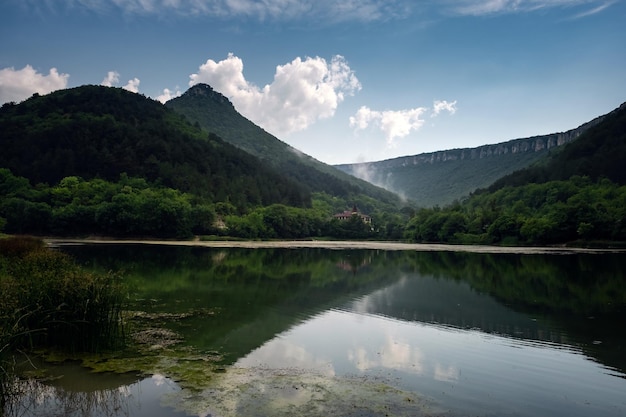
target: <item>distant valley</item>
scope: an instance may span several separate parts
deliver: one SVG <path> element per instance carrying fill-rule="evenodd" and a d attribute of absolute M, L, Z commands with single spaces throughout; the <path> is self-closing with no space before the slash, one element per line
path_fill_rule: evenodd
<path fill-rule="evenodd" d="M 396 193 L 422 207 L 444 206 L 467 196 L 477 189 L 488 187 L 501 177 L 531 165 L 563 145 L 572 142 L 588 129 L 602 121 L 605 116 L 601 116 L 574 129 L 564 132 L 512 140 L 500 143 L 470 148 L 454 149 L 401 157 L 373 162 L 335 165 L 338 169 Z"/>

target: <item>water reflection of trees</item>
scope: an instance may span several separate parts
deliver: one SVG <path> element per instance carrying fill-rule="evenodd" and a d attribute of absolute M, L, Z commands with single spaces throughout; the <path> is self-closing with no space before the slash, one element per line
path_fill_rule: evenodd
<path fill-rule="evenodd" d="M 485 254 L 454 252 L 425 252 L 366 250 L 290 249 L 218 249 L 195 247 L 154 247 L 129 245 L 66 247 L 83 262 L 101 270 L 124 270 L 144 294 L 168 304 L 184 299 L 185 306 L 193 306 L 195 298 L 204 307 L 208 305 L 226 311 L 240 305 L 248 305 L 237 317 L 244 320 L 255 320 L 266 306 L 295 299 L 314 310 L 314 304 L 326 305 L 331 297 L 340 297 L 342 292 L 359 292 L 393 283 L 405 274 L 416 274 L 467 283 L 476 291 L 487 294 L 519 311 L 564 316 L 585 317 L 619 313 L 626 309 L 626 258 L 621 254 L 522 255 L 518 254 Z"/>
<path fill-rule="evenodd" d="M 412 270 L 422 274 L 427 274 L 448 280 L 467 283 L 475 290 L 489 295 L 511 309 L 529 316 L 539 318 L 549 327 L 537 330 L 542 332 L 519 333 L 519 337 L 577 345 L 586 354 L 609 367 L 626 374 L 626 356 L 622 355 L 626 344 L 626 337 L 621 330 L 626 316 L 626 257 L 620 254 L 519 255 L 509 254 L 480 254 L 453 252 L 417 253 L 409 257 Z"/>
<path fill-rule="evenodd" d="M 19 417 L 23 416 L 36 417 L 53 415 L 71 417 L 89 417 L 130 416 L 130 410 L 129 403 L 131 395 L 127 387 L 113 389 L 90 391 L 92 392 L 66 390 L 46 384 L 36 379 L 26 379 L 14 378 L 11 383 L 8 396 L 4 408 L 4 417 Z"/>
<path fill-rule="evenodd" d="M 518 254 L 484 254 L 453 252 L 426 252 L 363 250 L 294 249 L 218 249 L 195 247 L 151 247 L 130 245 L 67 247 L 84 262 L 103 270 L 126 270 L 130 279 L 139 286 L 147 298 L 158 299 L 162 308 L 178 308 L 215 307 L 218 312 L 203 332 L 196 331 L 186 334 L 190 342 L 210 349 L 227 346 L 233 349 L 233 359 L 278 334 L 307 316 L 392 285 L 404 277 L 428 276 L 443 282 L 463 283 L 478 293 L 487 295 L 500 304 L 500 310 L 514 311 L 522 318 L 541 317 L 545 325 L 542 329 L 519 326 L 514 320 L 497 320 L 498 312 L 490 321 L 471 320 L 467 313 L 442 310 L 442 306 L 422 304 L 424 315 L 444 324 L 449 320 L 486 331 L 513 335 L 522 338 L 579 344 L 595 358 L 620 369 L 626 369 L 625 359 L 615 353 L 613 346 L 624 346 L 624 337 L 614 330 L 624 318 L 626 307 L 626 258 L 621 254 L 522 255 Z M 248 337 L 253 327 L 258 340 L 250 341 Z M 406 294 L 408 307 L 418 302 Z M 189 323 L 190 329 L 201 324 Z M 238 338 L 240 332 L 247 337 Z"/>
<path fill-rule="evenodd" d="M 410 259 L 416 271 L 444 278 L 467 282 L 476 290 L 490 294 L 508 305 L 513 305 L 517 308 L 585 316 L 592 314 L 603 314 L 622 311 L 626 305 L 626 258 L 619 254 L 605 254 L 601 255 L 585 254 L 553 255 L 484 254 L 453 252 L 440 252 L 436 253 L 418 253 Z"/>
<path fill-rule="evenodd" d="M 626 306 L 626 258 L 621 254 L 522 255 L 518 254 L 483 254 L 459 252 L 425 252 L 368 250 L 291 249 L 217 249 L 197 247 L 151 247 L 144 245 L 87 246 L 63 248 L 83 262 L 98 270 L 124 270 L 129 275 L 151 276 L 155 282 L 162 276 L 170 282 L 202 277 L 218 277 L 223 281 L 242 281 L 264 277 L 272 279 L 292 279 L 297 275 L 304 281 L 314 281 L 318 284 L 325 281 L 351 278 L 330 273 L 337 267 L 359 271 L 359 282 L 371 280 L 384 268 L 391 281 L 404 272 L 415 272 L 442 278 L 468 282 L 477 290 L 488 293 L 506 303 L 554 311 L 572 312 L 581 314 L 607 312 Z"/>

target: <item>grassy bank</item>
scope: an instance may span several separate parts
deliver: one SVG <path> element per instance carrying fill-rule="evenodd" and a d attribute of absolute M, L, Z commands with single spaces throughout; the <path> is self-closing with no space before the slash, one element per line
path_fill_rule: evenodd
<path fill-rule="evenodd" d="M 0 367 L 0 382 L 3 395 L 9 391 L 8 381 L 10 377 L 11 367 L 8 359 L 14 351 L 58 350 L 69 353 L 84 352 L 97 352 L 118 347 L 123 343 L 124 331 L 121 318 L 125 292 L 118 274 L 96 274 L 82 270 L 69 256 L 47 247 L 42 240 L 29 237 L 8 237 L 0 239 Z"/>

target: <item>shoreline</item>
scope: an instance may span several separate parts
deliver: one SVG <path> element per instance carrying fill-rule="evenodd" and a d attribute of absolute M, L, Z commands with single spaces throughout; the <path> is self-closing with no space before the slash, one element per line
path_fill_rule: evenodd
<path fill-rule="evenodd" d="M 188 241 L 141 239 L 101 239 L 89 238 L 79 239 L 47 237 L 43 239 L 46 244 L 50 246 L 78 244 L 131 244 L 204 247 L 213 248 L 235 248 L 258 249 L 278 248 L 291 249 L 318 248 L 324 249 L 345 250 L 365 249 L 372 250 L 428 252 L 461 252 L 495 254 L 559 254 L 563 255 L 584 253 L 591 254 L 626 253 L 626 249 L 603 249 L 556 247 L 509 247 L 481 245 L 422 244 L 418 243 L 387 242 L 381 241 L 327 241 L 307 240 L 253 241 L 202 241 L 198 240 Z"/>

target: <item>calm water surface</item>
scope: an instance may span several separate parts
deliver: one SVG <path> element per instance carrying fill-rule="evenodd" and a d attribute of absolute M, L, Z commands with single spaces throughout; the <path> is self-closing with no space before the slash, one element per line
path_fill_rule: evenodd
<path fill-rule="evenodd" d="M 128 245 L 85 245 L 60 247 L 92 270 L 124 270 L 131 289 L 131 309 L 153 318 L 155 325 L 176 333 L 179 343 L 166 348 L 155 346 L 155 357 L 173 357 L 172 351 L 186 352 L 186 360 L 146 365 L 150 377 L 90 373 L 74 363 L 50 367 L 49 373 L 58 377 L 46 385 L 32 382 L 13 411 L 18 415 L 134 416 L 321 415 L 562 416 L 626 416 L 626 257 L 622 254 L 531 255 L 404 252 L 308 249 L 222 249 Z"/>

